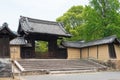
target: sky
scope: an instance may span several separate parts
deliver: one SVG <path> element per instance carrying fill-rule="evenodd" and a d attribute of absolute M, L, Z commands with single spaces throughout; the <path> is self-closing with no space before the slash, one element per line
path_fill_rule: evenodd
<path fill-rule="evenodd" d="M 23 16 L 33 18 L 44 20 L 52 21 L 56 21 L 56 17 L 57 18 L 61 16 L 69 9 L 73 6 L 79 5 L 83 5 L 83 6 L 88 4 L 89 3 L 88 0 L 0 0 L 0 26 L 5 22 L 7 22 L 10 29 L 14 31 L 17 31 L 18 27 L 19 20 L 20 16 Z"/>

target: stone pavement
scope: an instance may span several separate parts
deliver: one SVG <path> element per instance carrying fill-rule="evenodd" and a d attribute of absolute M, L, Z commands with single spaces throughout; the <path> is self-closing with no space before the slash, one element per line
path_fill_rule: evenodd
<path fill-rule="evenodd" d="M 21 77 L 25 80 L 120 80 L 120 72 L 97 72 L 93 73 L 86 73 L 72 74 L 58 74 L 50 75 L 52 74 L 48 75 L 35 75 L 27 76 L 23 76 Z"/>

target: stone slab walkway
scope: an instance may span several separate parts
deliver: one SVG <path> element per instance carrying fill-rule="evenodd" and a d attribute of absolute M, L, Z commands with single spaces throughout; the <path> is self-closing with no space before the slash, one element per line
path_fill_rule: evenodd
<path fill-rule="evenodd" d="M 25 80 L 120 80 L 120 72 L 97 72 L 93 73 L 86 73 L 72 74 L 61 74 L 47 75 L 37 75 L 27 76 L 23 76 L 21 77 Z"/>

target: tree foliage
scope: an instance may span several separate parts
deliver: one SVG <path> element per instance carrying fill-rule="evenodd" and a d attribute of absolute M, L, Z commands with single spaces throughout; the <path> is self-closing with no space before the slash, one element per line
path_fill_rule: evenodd
<path fill-rule="evenodd" d="M 90 40 L 88 39 L 92 40 L 108 36 L 115 34 L 118 36 L 119 32 L 115 32 L 119 29 L 120 31 L 120 25 L 119 27 L 120 19 L 120 13 L 119 15 L 120 4 L 118 0 L 91 0 L 90 2 L 90 6 L 92 11 L 90 11 L 90 8 L 85 11 L 87 12 L 85 12 L 86 14 L 84 14 L 85 19 L 87 22 L 86 27 L 85 25 L 86 29 L 88 29 L 88 34 L 89 32 L 93 35 L 88 37 L 91 37 L 87 39 Z M 94 28 L 91 30 L 90 28 Z M 88 12 L 90 14 L 87 14 Z M 89 29 L 88 27 L 89 27 L 90 27 Z"/>
<path fill-rule="evenodd" d="M 43 53 L 47 52 L 48 50 L 48 43 L 44 41 L 36 41 L 36 49 L 35 47 L 36 51 L 36 52 Z"/>
<path fill-rule="evenodd" d="M 67 31 L 73 35 L 71 39 L 69 40 L 79 40 L 81 36 L 79 36 L 79 27 L 82 26 L 82 25 L 84 21 L 82 18 L 82 16 L 83 8 L 85 7 L 81 6 L 74 6 L 65 13 L 64 14 L 64 15 L 58 18 L 57 19 L 58 22 L 63 22 L 66 30 Z"/>
<path fill-rule="evenodd" d="M 120 4 L 118 0 L 90 0 L 90 5 L 84 7 L 82 6 L 74 6 L 67 11 L 64 15 L 58 18 L 57 17 L 57 21 L 63 22 L 65 26 L 65 29 L 73 35 L 74 36 L 70 39 L 68 40 L 79 40 L 83 39 L 87 41 L 92 40 L 98 39 L 101 38 L 112 35 L 117 35 L 120 39 L 120 16 L 119 12 L 120 8 Z"/>

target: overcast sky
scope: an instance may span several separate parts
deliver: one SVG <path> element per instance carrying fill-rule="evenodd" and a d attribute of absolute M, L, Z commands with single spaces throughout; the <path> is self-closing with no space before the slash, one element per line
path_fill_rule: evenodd
<path fill-rule="evenodd" d="M 0 26 L 5 22 L 7 22 L 9 26 L 9 28 L 13 30 L 14 31 L 16 31 L 18 27 L 18 23 L 20 16 L 20 15 L 33 18 L 40 19 L 44 20 L 55 21 L 57 17 L 64 15 L 62 14 L 64 13 L 70 8 L 73 6 L 78 5 L 86 5 L 88 4 L 88 0 L 0 0 Z"/>

